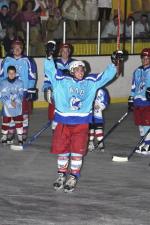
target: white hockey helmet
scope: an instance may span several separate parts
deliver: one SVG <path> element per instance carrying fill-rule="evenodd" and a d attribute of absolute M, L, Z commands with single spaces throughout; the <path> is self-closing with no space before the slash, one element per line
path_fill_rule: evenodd
<path fill-rule="evenodd" d="M 85 63 L 82 61 L 72 61 L 69 66 L 69 69 L 70 73 L 73 73 L 75 68 L 79 68 L 77 67 L 82 66 L 85 70 Z"/>

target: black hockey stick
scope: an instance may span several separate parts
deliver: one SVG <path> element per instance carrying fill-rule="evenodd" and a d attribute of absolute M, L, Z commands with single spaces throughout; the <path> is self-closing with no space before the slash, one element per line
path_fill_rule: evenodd
<path fill-rule="evenodd" d="M 144 141 L 147 136 L 150 132 L 150 128 L 145 134 L 139 141 L 138 143 L 131 152 L 132 153 L 130 153 L 126 156 L 121 155 L 119 156 L 120 155 L 116 156 L 118 155 L 112 157 L 112 161 L 119 162 L 125 162 L 129 161 L 129 160 L 133 155 L 135 152 Z"/>
<path fill-rule="evenodd" d="M 95 149 L 97 149 L 98 148 L 100 143 L 106 139 L 112 132 L 112 130 L 113 132 L 115 128 L 119 126 L 120 123 L 121 125 L 121 121 L 122 123 L 124 119 L 128 116 L 129 112 L 131 112 L 129 109 L 127 112 L 123 114 L 121 118 L 112 126 L 104 136 L 103 139 L 96 144 Z"/>
<path fill-rule="evenodd" d="M 31 136 L 31 138 L 24 144 L 20 146 L 21 145 L 10 145 L 10 149 L 13 150 L 18 150 L 19 151 L 24 150 L 24 148 L 28 147 L 33 142 L 46 130 L 47 130 L 50 125 L 51 125 L 51 121 L 48 121 L 44 126 Z"/>

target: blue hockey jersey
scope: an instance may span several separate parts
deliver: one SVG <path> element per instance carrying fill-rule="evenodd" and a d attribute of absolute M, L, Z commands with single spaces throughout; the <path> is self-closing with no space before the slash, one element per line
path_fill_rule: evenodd
<path fill-rule="evenodd" d="M 61 58 L 60 59 L 56 59 L 55 62 L 58 69 L 63 70 L 69 70 L 69 66 L 70 64 L 73 60 L 74 59 L 70 58 L 64 63 Z"/>
<path fill-rule="evenodd" d="M 94 102 L 93 109 L 94 107 L 93 114 L 94 119 L 93 117 L 94 124 L 95 123 L 104 123 L 104 120 L 102 112 L 107 106 L 109 102 L 109 96 L 106 90 L 101 88 L 101 89 L 98 90 L 96 94 L 96 96 Z"/>
<path fill-rule="evenodd" d="M 61 71 L 56 69 L 53 59 L 46 59 L 44 63 L 44 69 L 45 77 L 44 88 L 52 87 L 53 91 L 54 98 L 55 104 L 55 121 L 65 124 L 79 124 L 90 123 L 92 120 L 92 105 L 97 89 L 105 85 L 115 77 L 116 72 L 116 68 L 114 64 L 110 64 L 103 73 L 97 74 L 90 74 L 82 80 L 77 80 L 72 77 L 74 76 L 69 76 L 63 75 Z"/>
<path fill-rule="evenodd" d="M 3 106 L 2 107 L 2 115 L 4 116 L 11 117 L 15 117 L 22 114 L 22 104 L 23 94 L 24 90 L 23 83 L 20 79 L 16 79 L 13 83 L 9 82 L 7 78 L 0 82 L 0 101 L 1 101 Z M 12 102 L 12 101 L 16 103 L 16 107 L 13 107 Z"/>
<path fill-rule="evenodd" d="M 140 66 L 134 71 L 132 80 L 132 84 L 130 96 L 134 97 L 134 105 L 137 106 L 146 106 L 150 105 L 150 101 L 147 100 L 145 95 L 146 91 L 147 88 L 150 87 L 150 66 L 149 66 L 145 68 L 142 66 Z"/>
<path fill-rule="evenodd" d="M 12 56 L 13 57 L 7 56 L 3 61 L 1 67 L 0 76 L 0 80 L 2 80 L 6 78 L 7 76 L 7 68 L 12 65 L 16 67 L 16 76 L 21 77 L 19 78 L 23 81 L 24 87 L 24 91 L 27 91 L 27 89 L 32 88 L 36 87 L 35 86 L 36 81 L 37 69 L 36 65 L 33 60 L 26 56 L 23 56 L 17 59 L 16 59 Z"/>

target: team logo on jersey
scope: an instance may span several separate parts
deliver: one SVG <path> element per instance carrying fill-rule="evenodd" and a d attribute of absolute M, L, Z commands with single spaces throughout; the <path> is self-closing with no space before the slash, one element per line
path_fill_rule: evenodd
<path fill-rule="evenodd" d="M 71 110 L 79 110 L 81 107 L 81 100 L 78 98 L 74 96 L 72 96 L 72 99 L 71 97 L 70 102 Z"/>

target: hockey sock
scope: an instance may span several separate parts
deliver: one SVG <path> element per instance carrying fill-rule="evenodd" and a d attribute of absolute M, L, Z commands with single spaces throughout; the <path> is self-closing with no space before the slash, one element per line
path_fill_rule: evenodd
<path fill-rule="evenodd" d="M 70 166 L 71 171 L 70 171 L 72 175 L 77 176 L 75 177 L 80 177 L 80 172 L 82 165 L 82 160 L 83 156 L 80 154 L 75 153 L 71 153 L 71 157 Z"/>
<path fill-rule="evenodd" d="M 103 132 L 103 127 L 99 127 L 99 125 L 95 130 L 95 134 L 97 141 L 101 141 L 102 140 L 104 135 Z"/>
<path fill-rule="evenodd" d="M 58 157 L 57 162 L 58 168 L 58 172 L 61 173 L 67 173 L 68 172 L 69 158 L 70 153 L 65 153 L 67 154 L 59 154 Z"/>

